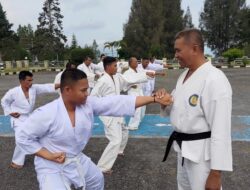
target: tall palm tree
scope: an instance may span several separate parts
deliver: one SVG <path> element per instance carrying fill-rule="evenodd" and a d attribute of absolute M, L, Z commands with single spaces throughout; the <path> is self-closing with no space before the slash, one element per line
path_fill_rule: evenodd
<path fill-rule="evenodd" d="M 104 45 L 104 51 L 106 48 L 111 49 L 112 55 L 113 57 L 114 55 L 114 49 L 116 49 L 120 47 L 120 41 L 114 41 L 110 42 L 105 42 Z"/>

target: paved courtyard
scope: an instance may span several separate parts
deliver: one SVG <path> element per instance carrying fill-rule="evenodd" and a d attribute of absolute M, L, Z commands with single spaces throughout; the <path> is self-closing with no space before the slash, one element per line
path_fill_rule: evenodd
<path fill-rule="evenodd" d="M 176 189 L 176 154 L 172 151 L 166 163 L 161 162 L 168 135 L 164 133 L 169 127 L 167 125 L 161 128 L 164 135 L 152 135 L 143 133 L 144 125 L 137 134 L 132 134 L 127 147 L 125 157 L 118 158 L 114 166 L 114 173 L 110 176 L 105 176 L 105 189 L 110 190 L 165 190 L 172 190 Z M 249 84 L 250 78 L 250 69 L 246 68 L 240 68 L 238 69 L 227 69 L 223 70 L 231 82 L 234 94 L 233 97 L 233 118 L 232 135 L 238 134 L 238 140 L 233 141 L 234 172 L 227 172 L 223 174 L 223 179 L 224 189 L 228 190 L 248 190 L 250 185 L 250 122 L 249 118 L 250 114 L 250 88 Z M 0 190 L 34 190 L 38 189 L 33 163 L 33 156 L 28 156 L 24 168 L 19 171 L 14 170 L 9 167 L 14 147 L 14 137 L 7 137 L 0 132 Z M 100 135 L 95 135 L 90 141 L 87 147 L 84 151 L 96 163 L 108 141 Z M 164 87 L 171 91 L 174 87 L 177 77 L 184 70 L 167 70 L 167 77 L 157 79 L 157 88 Z M 0 76 L 0 99 L 8 89 L 18 85 L 17 76 Z M 43 83 L 52 82 L 56 73 L 50 72 L 34 73 L 34 83 Z M 38 98 L 36 107 L 42 105 L 54 99 L 58 95 L 46 95 Z M 154 104 L 147 107 L 147 114 L 158 114 L 160 108 Z M 145 125 L 153 119 L 148 119 Z M 0 108 L 0 115 L 4 113 Z M 0 120 L 0 128 L 1 126 L 1 118 Z M 164 121 L 158 121 L 161 123 Z"/>

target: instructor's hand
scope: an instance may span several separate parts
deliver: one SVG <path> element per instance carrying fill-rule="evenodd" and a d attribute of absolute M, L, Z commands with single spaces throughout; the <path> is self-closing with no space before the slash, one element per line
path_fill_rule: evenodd
<path fill-rule="evenodd" d="M 206 182 L 205 190 L 220 190 L 221 188 L 221 173 L 220 171 L 212 170 L 211 170 Z"/>
<path fill-rule="evenodd" d="M 155 101 L 159 103 L 164 106 L 168 106 L 172 104 L 173 103 L 173 99 L 171 95 L 167 93 L 163 96 L 160 96 L 160 98 L 156 96 L 155 99 Z"/>
<path fill-rule="evenodd" d="M 10 113 L 10 117 L 11 116 L 15 118 L 19 118 L 20 114 L 17 112 L 12 112 L 14 113 Z"/>
<path fill-rule="evenodd" d="M 163 98 L 167 93 L 168 95 L 167 91 L 163 88 L 158 90 L 152 95 L 155 95 L 156 98 Z"/>

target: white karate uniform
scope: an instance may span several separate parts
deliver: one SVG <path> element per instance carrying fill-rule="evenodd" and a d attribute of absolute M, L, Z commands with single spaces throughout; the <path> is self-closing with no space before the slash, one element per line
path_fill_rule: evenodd
<path fill-rule="evenodd" d="M 91 65 L 92 65 L 92 64 L 88 66 L 84 63 L 83 63 L 79 65 L 78 65 L 77 69 L 78 69 L 84 72 L 87 76 L 88 81 L 89 85 L 89 94 L 94 87 L 95 83 L 95 76 L 97 75 L 95 75 Z"/>
<path fill-rule="evenodd" d="M 62 70 L 64 71 L 59 72 L 56 76 L 54 80 L 54 84 L 60 84 L 61 83 L 61 79 L 62 73 L 66 70 Z"/>
<path fill-rule="evenodd" d="M 94 72 L 101 76 L 102 75 L 103 75 L 105 71 L 104 70 L 104 66 L 102 61 L 98 63 L 94 68 L 95 69 Z"/>
<path fill-rule="evenodd" d="M 192 141 L 183 141 L 180 149 L 176 142 L 174 144 L 174 148 L 178 153 L 178 169 L 177 173 L 178 185 L 178 190 L 184 190 L 189 189 L 196 190 L 205 189 L 205 184 L 209 173 L 211 169 L 217 170 L 232 171 L 232 158 L 231 135 L 231 119 L 232 93 L 231 86 L 223 72 L 212 66 L 209 61 L 201 66 L 183 83 L 184 79 L 188 72 L 188 69 L 180 75 L 175 89 L 172 93 L 174 100 L 170 114 L 170 120 L 175 131 L 190 134 L 211 131 L 211 138 Z M 182 168 L 180 160 L 183 156 L 184 160 L 184 165 Z M 162 114 L 166 112 L 166 110 L 162 110 Z"/>
<path fill-rule="evenodd" d="M 82 187 L 87 190 L 102 190 L 104 187 L 104 181 L 102 173 L 89 157 L 82 153 L 91 136 L 94 119 L 94 115 L 122 116 L 129 115 L 133 115 L 135 111 L 135 102 L 136 98 L 131 96 L 113 96 L 101 98 L 93 97 L 88 97 L 86 103 L 76 107 L 75 114 L 75 125 L 73 128 L 62 98 L 61 97 L 50 103 L 35 110 L 22 126 L 16 135 L 17 143 L 27 154 L 33 154 L 37 152 L 43 147 L 53 153 L 60 152 L 65 152 L 66 156 L 65 163 L 61 164 L 36 156 L 35 159 L 35 167 L 39 184 L 41 190 L 70 190 L 70 186 L 73 185 L 77 188 Z"/>
<path fill-rule="evenodd" d="M 59 72 L 56 76 L 54 80 L 54 84 L 60 84 L 61 83 L 61 79 L 62 73 L 66 70 L 64 69 L 63 71 Z M 60 88 L 56 90 L 60 96 L 60 93 L 61 95 Z"/>
<path fill-rule="evenodd" d="M 105 134 L 109 142 L 102 155 L 98 163 L 98 167 L 103 171 L 107 171 L 111 169 L 119 153 L 123 153 L 127 143 L 128 139 L 128 129 L 125 123 L 124 117 L 114 117 L 102 116 L 100 118 L 104 125 Z M 138 73 L 125 77 L 120 74 L 113 75 L 113 80 L 110 75 L 105 72 L 105 73 L 97 82 L 91 93 L 92 96 L 103 97 L 114 95 L 120 95 L 120 92 L 127 89 L 129 85 L 147 81 L 147 77 L 145 73 Z"/>
<path fill-rule="evenodd" d="M 129 68 L 129 66 L 128 62 L 117 62 L 117 73 L 119 73 L 123 74 L 125 70 Z"/>
<path fill-rule="evenodd" d="M 55 92 L 55 85 L 53 84 L 33 84 L 31 88 L 29 90 L 29 97 L 28 99 L 26 98 L 22 89 L 21 86 L 15 87 L 9 90 L 4 96 L 1 100 L 1 104 L 4 111 L 4 113 L 7 117 L 10 113 L 17 112 L 21 115 L 17 118 L 11 117 L 11 127 L 14 129 L 15 133 L 18 129 L 19 131 L 19 126 L 25 121 L 33 110 L 35 103 L 36 97 L 38 94 Z M 12 160 L 12 162 L 19 165 L 23 165 L 25 160 L 25 154 L 22 152 L 18 146 L 16 146 L 14 152 Z"/>
<path fill-rule="evenodd" d="M 146 69 L 149 70 L 157 71 L 161 71 L 164 70 L 164 66 L 156 63 L 149 63 Z M 150 96 L 155 89 L 155 78 L 151 79 L 153 80 L 149 80 L 149 83 L 146 89 L 145 88 L 145 93 L 148 94 L 150 94 Z"/>
<path fill-rule="evenodd" d="M 140 107 L 136 109 L 136 112 L 133 118 L 132 116 L 129 121 L 128 126 L 130 130 L 137 130 L 142 119 L 143 115 L 143 111 L 141 107 Z M 135 85 L 131 85 L 129 89 L 127 90 L 128 94 L 129 95 L 140 96 L 144 96 L 142 88 L 143 84 L 139 84 L 139 83 Z M 126 77 L 128 77 L 133 74 L 140 73 L 147 73 L 143 70 L 139 69 L 137 69 L 137 72 L 131 68 L 130 68 L 126 71 L 125 71 L 123 75 Z"/>
<path fill-rule="evenodd" d="M 145 96 L 152 96 L 152 93 L 154 89 L 152 89 L 152 83 L 153 85 L 155 81 L 155 77 L 151 78 L 153 77 L 148 77 L 148 81 L 147 82 L 142 84 L 142 89 L 144 97 Z M 142 70 L 146 72 L 150 72 L 154 73 L 157 71 L 151 70 L 150 70 L 147 68 L 144 69 L 142 65 L 143 64 L 138 64 L 138 67 L 136 67 L 140 70 Z M 141 107 L 142 111 L 142 119 L 144 118 L 146 111 L 146 106 L 143 106 Z"/>

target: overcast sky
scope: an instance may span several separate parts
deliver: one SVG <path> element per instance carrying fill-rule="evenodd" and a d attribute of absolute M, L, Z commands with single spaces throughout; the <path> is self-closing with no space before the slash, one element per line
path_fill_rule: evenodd
<path fill-rule="evenodd" d="M 130 10 L 132 0 L 62 0 L 61 3 L 61 12 L 64 16 L 63 22 L 64 32 L 68 38 L 70 44 L 72 35 L 74 33 L 78 41 L 79 45 L 83 46 L 85 44 L 91 44 L 95 38 L 98 44 L 102 44 L 107 41 L 122 40 L 123 32 L 123 24 L 127 22 Z M 42 13 L 42 7 L 45 0 L 1 0 L 2 7 L 6 11 L 8 20 L 15 25 L 13 29 L 16 30 L 19 24 L 26 25 L 29 23 L 35 28 L 38 23 L 38 16 L 41 11 Z M 195 26 L 198 26 L 199 15 L 203 8 L 203 4 L 204 0 L 182 0 L 182 9 L 185 10 L 189 5 Z M 250 0 L 246 1 L 250 4 Z"/>

